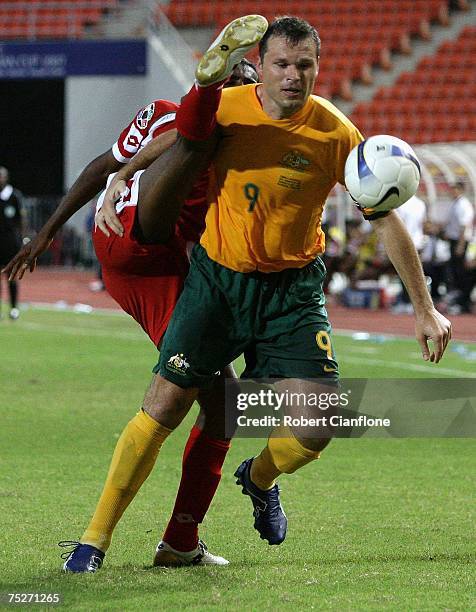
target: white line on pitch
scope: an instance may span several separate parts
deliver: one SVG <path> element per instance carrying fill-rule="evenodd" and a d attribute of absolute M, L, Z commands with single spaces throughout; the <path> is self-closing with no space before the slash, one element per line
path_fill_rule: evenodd
<path fill-rule="evenodd" d="M 394 361 L 390 361 L 386 359 L 373 359 L 366 357 L 359 358 L 353 357 L 344 357 L 342 360 L 343 363 L 348 362 L 359 364 L 375 365 L 381 367 L 387 367 L 389 366 L 412 371 L 436 374 L 446 374 L 453 375 L 460 378 L 476 378 L 474 375 L 462 370 L 442 367 L 437 364 L 426 365 L 422 364 L 409 364 L 405 362 Z"/>
<path fill-rule="evenodd" d="M 92 336 L 105 337 L 129 341 L 129 340 L 146 342 L 146 338 L 145 334 L 141 334 L 139 329 L 135 332 L 131 332 L 110 330 L 110 331 L 91 328 L 72 327 L 52 325 L 46 325 L 27 321 L 23 321 L 17 327 L 34 331 L 44 331 L 58 333 L 62 333 L 75 336 Z"/>
<path fill-rule="evenodd" d="M 374 354 L 377 353 L 381 350 L 380 349 L 376 347 L 364 346 L 359 345 L 361 346 L 346 346 L 345 348 L 345 352 L 349 352 L 361 354 L 360 353 Z"/>

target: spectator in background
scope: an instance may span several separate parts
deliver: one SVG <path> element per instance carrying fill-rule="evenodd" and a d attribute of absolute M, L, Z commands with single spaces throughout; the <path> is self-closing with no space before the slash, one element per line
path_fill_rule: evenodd
<path fill-rule="evenodd" d="M 21 199 L 22 201 L 22 194 L 9 183 L 9 171 L 4 167 L 0 167 L 0 269 L 10 261 L 10 260 L 21 247 L 21 240 L 23 228 Z M 7 281 L 10 301 L 10 310 L 9 315 L 10 319 L 14 320 L 18 319 L 20 313 L 18 307 L 18 292 L 17 281 Z M 1 273 L 0 275 L 0 301 L 1 299 Z M 0 318 L 1 316 L 1 300 L 0 302 Z"/>
<path fill-rule="evenodd" d="M 451 187 L 452 194 L 454 199 L 451 203 L 445 228 L 445 234 L 450 246 L 449 270 L 450 274 L 453 302 L 448 305 L 453 314 L 470 313 L 472 309 L 470 297 L 471 291 L 471 284 L 468 271 L 465 265 L 465 258 L 468 245 L 473 235 L 474 207 L 465 194 L 465 182 L 461 179 L 457 179 Z"/>
<path fill-rule="evenodd" d="M 349 250 L 354 251 L 355 256 L 350 255 L 346 262 L 347 270 L 344 266 L 343 271 L 349 276 L 349 284 L 351 288 L 359 288 L 360 281 L 378 281 L 383 274 L 393 273 L 394 269 L 381 242 L 369 222 L 364 222 L 352 229 L 352 237 L 349 241 Z"/>
<path fill-rule="evenodd" d="M 338 271 L 346 276 L 349 281 L 350 282 L 358 261 L 361 247 L 364 241 L 365 241 L 366 233 L 363 228 L 365 223 L 359 219 L 358 221 L 352 220 L 346 222 L 346 232 L 345 243 L 342 256 L 341 257 L 339 263 Z"/>
<path fill-rule="evenodd" d="M 333 278 L 334 273 L 341 271 L 342 265 L 346 254 L 345 250 L 346 242 L 346 236 L 342 230 L 337 226 L 329 226 L 323 223 L 323 229 L 326 235 L 326 250 L 323 259 L 327 270 L 327 274 L 323 282 L 323 289 L 326 294 L 328 294 L 330 284 Z"/>
<path fill-rule="evenodd" d="M 421 259 L 421 254 L 425 243 L 424 226 L 427 214 L 426 206 L 425 202 L 415 195 L 396 210 L 397 213 L 408 231 L 417 251 Z M 402 283 L 402 290 L 392 311 L 394 314 L 413 314 L 413 309 L 408 294 L 404 285 Z"/>
<path fill-rule="evenodd" d="M 423 250 L 421 256 L 424 272 L 427 277 L 431 279 L 430 289 L 432 298 L 435 304 L 441 302 L 443 295 L 440 291 L 440 287 L 444 285 L 446 290 L 448 286 L 448 264 L 450 257 L 450 251 L 448 241 L 443 239 L 441 233 L 441 228 L 437 223 L 427 220 L 424 225 L 424 231 L 426 238 Z"/>
<path fill-rule="evenodd" d="M 470 297 L 473 290 L 476 285 L 476 232 L 473 232 L 472 238 L 467 247 L 466 254 L 465 266 L 468 274 L 467 279 L 467 292 Z"/>

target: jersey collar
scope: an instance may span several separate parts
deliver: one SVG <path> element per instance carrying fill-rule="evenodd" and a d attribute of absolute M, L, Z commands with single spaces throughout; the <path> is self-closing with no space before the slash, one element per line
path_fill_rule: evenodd
<path fill-rule="evenodd" d="M 257 87 L 261 84 L 257 84 L 250 88 L 250 94 L 253 100 L 254 106 L 257 107 L 264 117 L 269 121 L 281 124 L 283 125 L 301 123 L 304 118 L 308 116 L 311 110 L 312 106 L 312 100 L 311 96 L 309 96 L 304 106 L 298 111 L 291 116 L 286 118 L 280 119 L 273 119 L 265 112 L 263 108 L 257 92 Z"/>

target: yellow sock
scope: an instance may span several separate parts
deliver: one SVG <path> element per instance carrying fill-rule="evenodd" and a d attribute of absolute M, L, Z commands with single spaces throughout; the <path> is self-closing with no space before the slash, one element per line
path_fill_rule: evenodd
<path fill-rule="evenodd" d="M 108 549 L 115 526 L 153 468 L 161 447 L 171 430 L 161 425 L 142 410 L 127 424 L 116 445 L 107 477 L 102 493 L 91 521 L 81 538 L 81 542 L 95 546 L 104 552 Z"/>
<path fill-rule="evenodd" d="M 310 462 L 320 457 L 320 453 L 306 448 L 295 438 L 291 430 L 286 426 L 280 426 L 273 431 L 268 441 L 267 447 L 253 461 L 251 468 L 251 479 L 254 484 L 263 490 L 267 490 L 274 486 L 275 479 L 279 474 L 284 473 L 290 474 Z"/>
<path fill-rule="evenodd" d="M 259 488 L 263 490 L 269 490 L 274 486 L 275 480 L 281 473 L 274 463 L 268 446 L 266 446 L 257 457 L 254 458 L 251 467 L 250 474 L 252 482 Z"/>

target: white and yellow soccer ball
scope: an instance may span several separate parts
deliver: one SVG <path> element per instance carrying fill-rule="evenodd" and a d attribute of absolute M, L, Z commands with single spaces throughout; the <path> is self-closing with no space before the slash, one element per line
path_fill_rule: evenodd
<path fill-rule="evenodd" d="M 375 135 L 357 145 L 350 153 L 345 163 L 345 184 L 350 194 L 364 214 L 369 215 L 397 208 L 413 196 L 417 191 L 420 179 L 420 164 L 415 153 L 409 144 L 402 140 L 389 135 Z"/>

